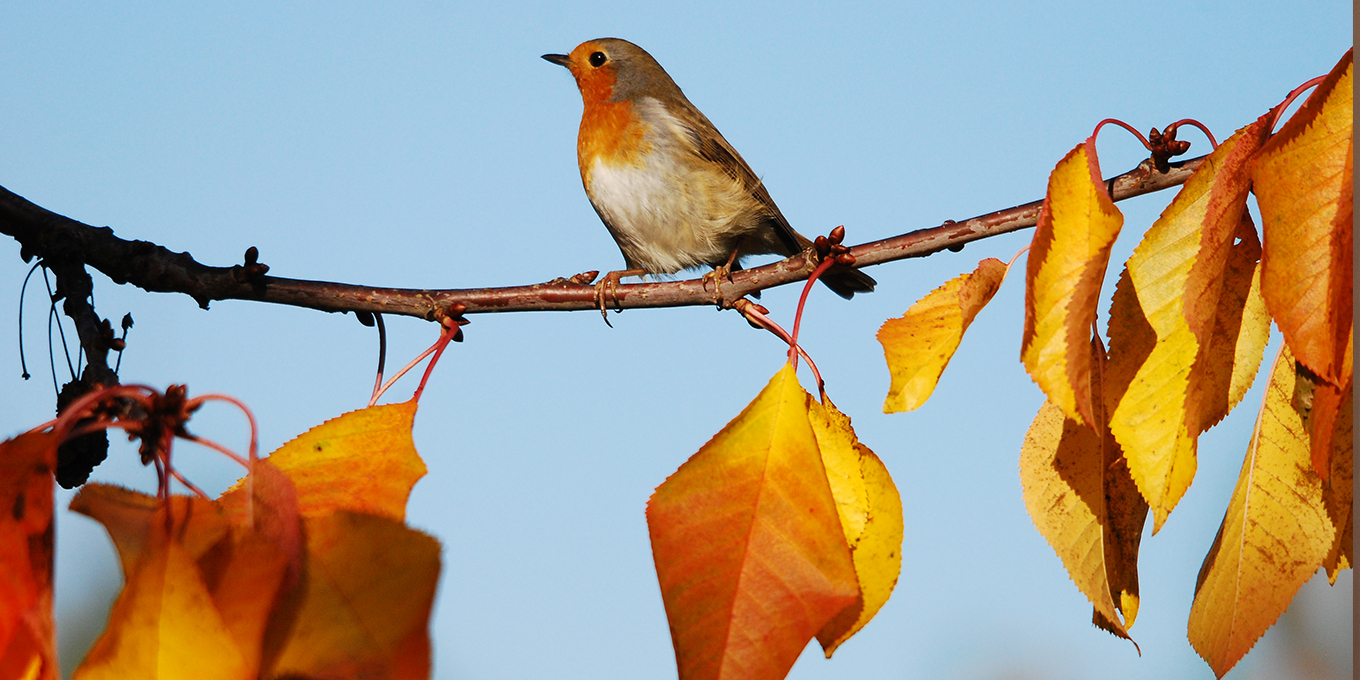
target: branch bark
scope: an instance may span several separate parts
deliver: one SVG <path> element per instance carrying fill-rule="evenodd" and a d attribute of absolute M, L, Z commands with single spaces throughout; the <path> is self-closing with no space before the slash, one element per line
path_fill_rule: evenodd
<path fill-rule="evenodd" d="M 265 276 L 254 266 L 211 267 L 197 262 L 189 253 L 176 253 L 154 243 L 119 239 L 110 228 L 90 226 L 39 207 L 0 186 L 0 232 L 19 240 L 25 262 L 36 256 L 46 261 L 81 262 L 97 269 L 119 284 L 130 283 L 151 292 L 172 292 L 190 295 L 205 309 L 212 300 L 252 300 L 337 312 L 351 311 L 402 315 L 434 320 L 461 305 L 460 314 L 535 311 L 577 311 L 597 309 L 594 287 L 562 280 L 532 285 L 496 288 L 430 290 L 386 288 Z M 966 243 L 1034 226 L 1042 200 L 850 248 L 861 268 L 962 247 Z M 711 305 L 716 301 L 712 283 L 695 279 L 619 285 L 610 305 L 619 309 Z M 736 272 L 721 287 L 723 307 L 760 290 L 805 280 L 817 264 L 806 252 L 766 266 Z M 1106 181 L 1115 201 L 1183 184 L 1205 157 L 1171 164 L 1166 172 L 1158 171 L 1149 160 L 1130 171 Z"/>

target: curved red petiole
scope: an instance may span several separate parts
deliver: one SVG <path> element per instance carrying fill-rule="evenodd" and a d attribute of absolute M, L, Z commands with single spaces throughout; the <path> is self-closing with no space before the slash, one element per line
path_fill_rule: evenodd
<path fill-rule="evenodd" d="M 1291 91 L 1284 100 L 1275 110 L 1275 115 L 1270 127 L 1273 130 L 1283 116 L 1284 112 L 1290 107 L 1294 100 L 1300 96 L 1306 91 L 1316 86 L 1325 80 L 1327 76 L 1325 75 L 1313 78 Z"/>
<path fill-rule="evenodd" d="M 784 342 L 797 347 L 798 352 L 806 361 L 813 373 L 818 385 L 819 391 L 824 392 L 824 382 L 816 365 L 809 354 L 800 346 L 794 345 L 790 334 L 760 310 L 757 305 L 743 299 L 748 304 L 735 307 L 750 321 L 769 331 Z"/>
<path fill-rule="evenodd" d="M 1091 137 L 1093 138 L 1098 135 L 1102 127 L 1108 124 L 1114 124 L 1122 127 L 1137 137 L 1142 144 L 1151 151 L 1152 146 L 1146 137 L 1139 131 L 1128 124 L 1120 120 L 1112 118 L 1108 118 L 1099 122 L 1094 129 Z"/>

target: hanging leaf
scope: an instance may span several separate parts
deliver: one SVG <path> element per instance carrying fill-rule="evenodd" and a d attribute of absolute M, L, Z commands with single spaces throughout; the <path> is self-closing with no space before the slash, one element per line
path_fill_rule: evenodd
<path fill-rule="evenodd" d="M 1111 415 L 1110 428 L 1128 456 L 1130 471 L 1154 513 L 1154 532 L 1158 531 L 1194 479 L 1198 435 L 1225 415 L 1251 382 L 1268 338 L 1269 317 L 1254 311 L 1244 318 L 1260 251 L 1255 230 L 1245 209 L 1249 186 L 1249 161 L 1268 136 L 1272 112 L 1234 134 L 1208 157 L 1146 234 L 1126 266 L 1143 314 L 1158 339 Z M 1233 378 L 1240 367 L 1248 379 L 1233 396 Z"/>
<path fill-rule="evenodd" d="M 1292 357 L 1286 348 L 1274 364 L 1262 411 L 1222 525 L 1200 571 L 1189 620 L 1188 633 L 1191 644 L 1220 678 L 1233 667 L 1287 608 L 1295 593 L 1316 571 L 1332 548 L 1336 531 L 1324 506 L 1321 481 L 1312 469 L 1307 437 L 1301 418 L 1291 404 L 1295 378 Z"/>
<path fill-rule="evenodd" d="M 658 488 L 648 503 L 647 516 L 656 567 L 682 679 L 715 678 L 783 679 L 806 645 L 832 618 L 861 601 L 854 566 L 808 414 L 810 397 L 799 385 L 791 365 L 786 365 L 745 409 Z"/>
<path fill-rule="evenodd" d="M 410 401 L 398 404 L 374 406 L 352 412 L 325 422 L 292 440 L 270 455 L 268 460 L 291 479 L 297 491 L 297 504 L 302 515 L 314 516 L 340 509 L 382 515 L 402 520 L 412 487 L 426 472 L 426 467 L 417 454 L 411 436 L 416 403 Z M 221 499 L 224 508 L 235 518 L 244 512 L 243 479 L 226 492 Z"/>
<path fill-rule="evenodd" d="M 1344 355 L 1353 332 L 1353 53 L 1351 49 L 1302 106 L 1260 152 L 1252 175 L 1263 221 L 1263 296 L 1285 339 L 1302 364 L 1331 385 L 1342 386 L 1351 377 L 1343 374 Z"/>
<path fill-rule="evenodd" d="M 388 517 L 342 511 L 305 518 L 307 565 L 301 584 L 280 606 L 278 619 L 290 623 L 285 627 L 270 628 L 264 649 L 280 651 L 268 663 L 270 678 L 316 677 L 331 678 L 373 677 L 399 680 L 428 678 L 430 671 L 430 644 L 427 627 L 440 568 L 440 546 L 435 539 Z"/>
<path fill-rule="evenodd" d="M 998 291 L 1008 267 L 996 258 L 987 258 L 980 262 L 975 271 L 955 278 L 918 301 L 902 317 L 886 321 L 878 332 L 877 338 L 883 347 L 891 378 L 891 384 L 884 405 L 885 414 L 913 410 L 924 404 L 932 393 L 942 373 L 957 349 L 966 330 L 976 315 Z"/>
<path fill-rule="evenodd" d="M 0 522 L 0 677 L 39 680 L 55 680 L 58 676 L 56 653 L 56 633 L 53 615 L 53 476 L 56 463 L 56 438 L 49 433 L 28 433 L 0 443 Z"/>
<path fill-rule="evenodd" d="M 815 435 L 845 537 L 850 550 L 861 594 L 860 603 L 844 610 L 816 633 L 828 659 L 837 648 L 866 625 L 888 600 L 897 582 L 901 569 L 904 526 L 900 495 L 882 461 L 857 439 L 849 418 L 824 396 L 824 404 L 809 399 L 809 419 Z"/>
<path fill-rule="evenodd" d="M 1105 425 L 1103 400 L 1098 400 L 1093 427 L 1079 424 L 1051 402 L 1045 402 L 1031 426 L 1021 450 L 1020 473 L 1026 506 L 1036 527 L 1054 549 L 1080 591 L 1093 603 L 1095 624 L 1120 637 L 1128 638 L 1128 628 L 1134 624 L 1139 604 L 1137 556 L 1148 507 L 1135 488 L 1118 445 Z M 1092 390 L 1099 396 L 1104 389 L 1096 371 Z M 1098 366 L 1103 362 L 1098 346 L 1091 351 Z"/>
<path fill-rule="evenodd" d="M 1058 164 L 1051 176 L 1028 259 L 1026 282 L 1026 314 L 1022 345 L 1022 360 L 1028 372 L 1045 394 L 1069 416 L 1083 424 L 1092 422 L 1091 368 L 1089 345 L 1101 287 L 1108 262 L 1110 250 L 1122 226 L 1123 218 L 1104 187 L 1092 137 L 1077 147 Z"/>

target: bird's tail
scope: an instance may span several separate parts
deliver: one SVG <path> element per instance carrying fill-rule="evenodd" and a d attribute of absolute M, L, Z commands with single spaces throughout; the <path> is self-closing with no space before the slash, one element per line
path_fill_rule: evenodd
<path fill-rule="evenodd" d="M 843 265 L 834 265 L 818 279 L 839 296 L 846 299 L 851 299 L 855 293 L 867 293 L 873 291 L 876 283 L 874 279 L 865 273 L 852 267 Z"/>

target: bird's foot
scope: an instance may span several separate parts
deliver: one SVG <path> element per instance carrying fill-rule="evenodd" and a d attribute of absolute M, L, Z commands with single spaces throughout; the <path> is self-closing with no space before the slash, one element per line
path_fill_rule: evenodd
<path fill-rule="evenodd" d="M 641 276 L 648 273 L 641 268 L 608 272 L 600 281 L 594 285 L 594 294 L 596 306 L 600 311 L 607 325 L 612 326 L 607 317 L 607 298 L 611 298 L 617 311 L 621 312 L 622 308 L 619 302 L 617 288 L 622 277 L 629 276 Z"/>

